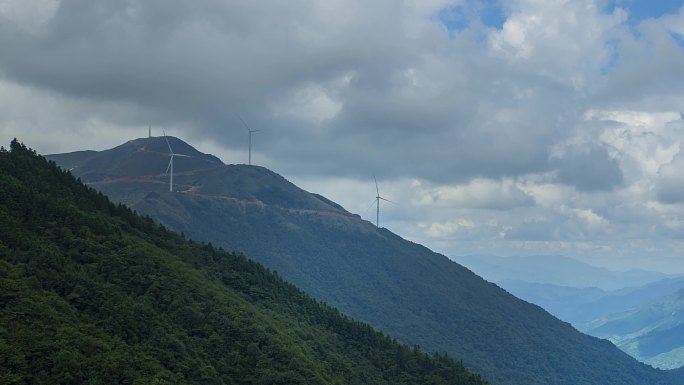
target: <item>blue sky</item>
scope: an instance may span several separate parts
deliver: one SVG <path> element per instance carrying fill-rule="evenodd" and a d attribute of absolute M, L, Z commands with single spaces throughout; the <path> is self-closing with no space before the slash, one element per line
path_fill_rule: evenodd
<path fill-rule="evenodd" d="M 505 21 L 506 16 L 503 9 L 498 1 L 494 0 L 467 0 L 464 4 L 445 8 L 437 16 L 448 29 L 453 30 L 461 30 L 470 25 L 475 18 L 485 26 L 500 29 Z"/>
<path fill-rule="evenodd" d="M 649 19 L 656 19 L 668 15 L 674 14 L 684 6 L 684 1 L 680 0 L 656 0 L 652 1 L 644 0 L 611 0 L 607 8 L 610 11 L 616 7 L 621 7 L 625 9 L 629 12 L 629 23 L 632 30 L 635 35 L 639 36 L 638 26 L 640 22 Z M 680 46 L 684 47 L 684 36 L 676 33 L 671 33 L 672 37 L 677 41 Z"/>
<path fill-rule="evenodd" d="M 645 19 L 652 18 L 658 18 L 664 15 L 676 13 L 684 4 L 684 2 L 680 0 L 609 0 L 606 9 L 611 12 L 615 7 L 620 7 L 629 11 L 630 21 L 633 25 Z"/>
<path fill-rule="evenodd" d="M 482 24 L 489 27 L 500 29 L 507 18 L 504 6 L 505 2 L 494 0 L 466 0 L 463 4 L 445 8 L 437 16 L 448 29 L 455 30 L 460 30 L 470 25 L 473 17 L 477 17 Z M 651 18 L 658 18 L 664 15 L 676 13 L 684 4 L 682 0 L 608 0 L 603 9 L 611 14 L 617 7 L 627 10 L 629 14 L 629 24 L 634 27 L 643 20 Z"/>

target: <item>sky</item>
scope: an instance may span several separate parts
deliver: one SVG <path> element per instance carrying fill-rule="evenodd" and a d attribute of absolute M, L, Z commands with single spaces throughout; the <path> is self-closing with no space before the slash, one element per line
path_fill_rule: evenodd
<path fill-rule="evenodd" d="M 637 268 L 684 274 L 684 1 L 614 0 L 303 0 L 280 1 L 222 0 L 0 0 L 0 140 L 6 147 L 14 136 L 43 154 L 89 149 L 103 150 L 147 134 L 148 123 L 156 136 L 163 130 L 228 163 L 246 163 L 248 138 L 239 116 L 258 132 L 253 134 L 253 163 L 272 169 L 308 191 L 320 193 L 369 220 L 374 220 L 375 175 L 383 197 L 394 201 L 381 206 L 381 226 L 447 255 L 564 255 L 617 270 Z"/>

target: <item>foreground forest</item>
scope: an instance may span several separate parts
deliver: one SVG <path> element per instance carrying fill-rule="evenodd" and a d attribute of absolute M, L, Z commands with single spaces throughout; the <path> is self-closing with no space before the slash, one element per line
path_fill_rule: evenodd
<path fill-rule="evenodd" d="M 468 372 L 461 363 L 441 355 L 428 355 L 416 347 L 407 347 L 361 323 L 349 319 L 331 307 L 316 301 L 262 266 L 240 254 L 229 253 L 207 244 L 194 243 L 121 205 L 113 205 L 105 196 L 86 186 L 15 140 L 8 149 L 0 151 L 0 262 L 0 384 L 179 384 L 485 384 L 479 375 Z"/>

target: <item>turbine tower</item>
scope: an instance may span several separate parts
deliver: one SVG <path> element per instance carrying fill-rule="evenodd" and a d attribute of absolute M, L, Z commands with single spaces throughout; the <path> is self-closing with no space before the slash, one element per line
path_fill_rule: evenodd
<path fill-rule="evenodd" d="M 395 203 L 385 198 L 380 196 L 376 177 L 374 175 L 374 179 L 376 188 L 376 192 L 377 194 L 375 200 L 371 205 L 375 204 L 376 206 L 376 227 L 380 228 L 379 227 L 379 223 L 380 205 L 380 200 L 383 200 L 391 203 Z"/>
<path fill-rule="evenodd" d="M 251 165 L 251 141 L 252 133 L 261 131 L 263 131 L 259 129 L 255 130 L 252 130 L 242 118 L 241 116 L 238 116 L 241 121 L 248 131 L 249 135 L 248 160 L 248 165 Z"/>
<path fill-rule="evenodd" d="M 148 125 L 148 138 L 151 138 L 151 125 L 152 124 Z"/>
<path fill-rule="evenodd" d="M 165 140 L 170 152 L 170 160 L 166 170 L 165 173 L 169 173 L 170 170 L 169 191 L 173 193 L 173 165 L 174 157 L 177 156 L 185 157 L 189 157 L 188 155 L 178 154 L 174 153 L 172 149 L 165 133 L 165 131 L 163 131 L 164 137 Z"/>

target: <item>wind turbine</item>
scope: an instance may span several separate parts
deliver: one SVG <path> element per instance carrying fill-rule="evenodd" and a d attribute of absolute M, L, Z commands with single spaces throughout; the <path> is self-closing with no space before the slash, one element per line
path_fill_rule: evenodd
<path fill-rule="evenodd" d="M 170 173 L 169 191 L 173 193 L 173 161 L 175 156 L 188 157 L 190 157 L 188 155 L 178 154 L 174 153 L 172 149 L 165 133 L 165 131 L 163 131 L 164 137 L 165 140 L 170 152 L 170 160 L 166 170 L 165 173 Z"/>
<path fill-rule="evenodd" d="M 261 131 L 263 131 L 259 129 L 255 130 L 252 130 L 242 118 L 241 116 L 238 116 L 241 121 L 248 131 L 249 135 L 249 147 L 248 154 L 249 152 L 248 159 L 248 164 L 251 165 L 251 141 L 252 133 Z"/>
<path fill-rule="evenodd" d="M 374 201 L 371 205 L 376 205 L 376 227 L 380 228 L 379 227 L 379 222 L 380 204 L 380 200 L 383 200 L 391 203 L 395 203 L 385 198 L 380 196 L 376 177 L 374 176 L 375 185 L 376 187 L 376 191 L 377 195 Z"/>

